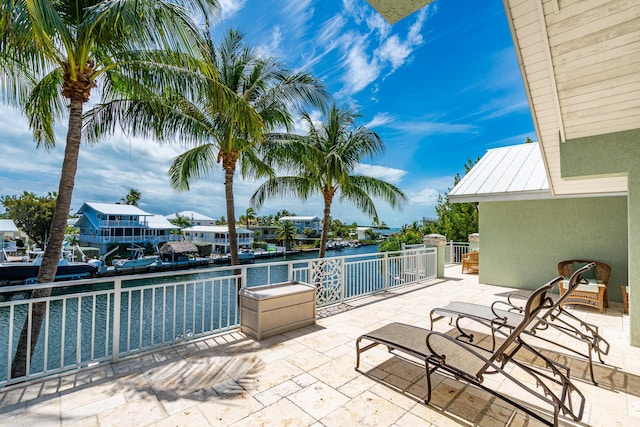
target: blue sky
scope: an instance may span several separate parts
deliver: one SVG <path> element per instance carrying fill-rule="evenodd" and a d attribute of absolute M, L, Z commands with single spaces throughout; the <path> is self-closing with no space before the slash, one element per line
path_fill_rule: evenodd
<path fill-rule="evenodd" d="M 402 212 L 394 211 L 381 201 L 377 203 L 380 219 L 393 227 L 434 215 L 437 197 L 451 187 L 456 173 L 463 173 L 465 161 L 481 156 L 490 148 L 523 143 L 527 137 L 536 138 L 512 40 L 501 0 L 439 0 L 391 26 L 364 0 L 301 0 L 293 2 L 284 0 L 220 0 L 224 12 L 212 35 L 217 41 L 228 27 L 238 28 L 261 55 L 277 57 L 292 70 L 305 70 L 322 79 L 339 106 L 351 108 L 361 113 L 357 124 L 368 126 L 378 133 L 386 145 L 386 154 L 362 162 L 359 172 L 387 180 L 399 186 L 410 197 Z M 82 146 L 71 211 L 77 210 L 84 201 L 117 202 L 133 187 L 142 192 L 140 207 L 152 213 L 167 214 L 182 210 L 194 210 L 213 217 L 225 216 L 222 173 L 217 173 L 192 185 L 191 191 L 178 193 L 170 188 L 167 172 L 171 159 L 186 149 L 178 143 L 160 145 L 153 141 L 114 135 L 96 146 Z M 59 145 L 51 151 L 37 150 L 23 115 L 17 110 L 0 106 L 0 195 L 11 195 L 29 191 L 42 195 L 57 189 L 66 133 L 64 123 L 57 130 Z M 306 202 L 274 200 L 267 203 L 258 214 L 269 214 L 284 208 L 302 215 L 322 215 L 322 200 L 318 198 Z M 235 188 L 237 216 L 243 213 L 258 182 L 243 181 L 238 175 Z M 351 205 L 334 203 L 332 216 L 348 223 L 370 224 L 369 220 Z"/>

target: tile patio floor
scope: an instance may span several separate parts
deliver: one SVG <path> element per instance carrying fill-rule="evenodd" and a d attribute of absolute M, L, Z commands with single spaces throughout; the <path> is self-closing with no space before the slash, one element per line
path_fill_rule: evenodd
<path fill-rule="evenodd" d="M 316 325 L 257 342 L 235 332 L 107 365 L 8 388 L 0 392 L 0 425 L 23 426 L 286 426 L 408 426 L 425 425 L 536 426 L 540 423 L 523 412 L 481 390 L 435 374 L 432 407 L 421 402 L 425 394 L 423 367 L 394 356 L 379 346 L 362 354 L 362 373 L 355 371 L 355 340 L 360 335 L 392 321 L 397 321 L 429 327 L 428 313 L 432 308 L 453 300 L 488 303 L 504 295 L 510 289 L 479 284 L 477 276 L 460 274 L 460 266 L 446 269 L 447 279 L 414 286 L 383 295 L 366 298 L 339 312 L 319 318 Z M 628 317 L 622 315 L 622 304 L 612 303 L 604 316 L 595 310 L 576 308 L 574 313 L 600 326 L 602 334 L 610 341 L 612 348 L 605 365 L 596 365 L 597 387 L 590 383 L 585 361 L 551 351 L 547 353 L 570 365 L 572 378 L 588 399 L 582 423 L 570 422 L 562 416 L 561 425 L 640 426 L 640 349 L 628 346 Z M 540 408 L 540 413 L 547 414 L 549 409 L 512 385 L 490 377 L 489 382 L 519 400 L 528 401 Z M 439 321 L 435 328 L 445 332 L 451 329 L 446 321 Z"/>

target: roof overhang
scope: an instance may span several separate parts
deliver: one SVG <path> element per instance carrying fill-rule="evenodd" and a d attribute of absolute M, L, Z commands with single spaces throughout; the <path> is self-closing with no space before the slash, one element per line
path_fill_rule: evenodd
<path fill-rule="evenodd" d="M 367 0 L 369 4 L 375 8 L 390 24 L 392 24 L 420 9 L 433 1 L 434 0 Z"/>

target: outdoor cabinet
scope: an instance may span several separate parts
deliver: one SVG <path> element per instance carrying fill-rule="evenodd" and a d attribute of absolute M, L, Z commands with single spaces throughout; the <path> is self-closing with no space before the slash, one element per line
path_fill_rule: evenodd
<path fill-rule="evenodd" d="M 302 327 L 314 324 L 316 311 L 315 300 L 315 287 L 309 284 L 298 282 L 286 282 L 272 285 L 244 288 L 240 291 L 241 321 L 241 332 L 246 334 L 258 340 Z"/>

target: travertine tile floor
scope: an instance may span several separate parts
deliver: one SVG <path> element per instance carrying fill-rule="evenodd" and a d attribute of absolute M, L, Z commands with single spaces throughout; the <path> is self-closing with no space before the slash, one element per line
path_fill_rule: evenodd
<path fill-rule="evenodd" d="M 435 373 L 432 405 L 426 406 L 422 400 L 426 393 L 423 366 L 388 353 L 381 345 L 362 354 L 361 372 L 355 371 L 355 341 L 359 335 L 392 321 L 397 321 L 429 327 L 428 311 L 452 300 L 488 303 L 505 295 L 510 289 L 479 284 L 477 276 L 460 274 L 460 266 L 446 269 L 446 278 L 363 299 L 319 318 L 316 325 L 257 342 L 235 332 L 94 368 L 8 388 L 0 391 L 0 425 L 23 426 L 263 426 L 349 426 L 353 425 L 398 426 L 434 425 L 535 426 L 541 424 L 525 413 L 483 391 Z M 585 414 L 580 424 L 562 417 L 561 425 L 640 426 L 640 349 L 628 346 L 628 317 L 622 314 L 621 304 L 611 303 L 606 315 L 586 308 L 575 308 L 574 313 L 599 326 L 612 345 L 606 364 L 595 367 L 599 387 L 591 384 L 584 360 L 551 349 L 546 353 L 571 367 L 571 375 L 587 400 Z M 550 409 L 501 378 L 488 378 L 486 382 L 519 400 L 529 402 L 547 416 Z M 452 328 L 445 320 L 436 324 L 437 330 L 448 331 Z"/>

